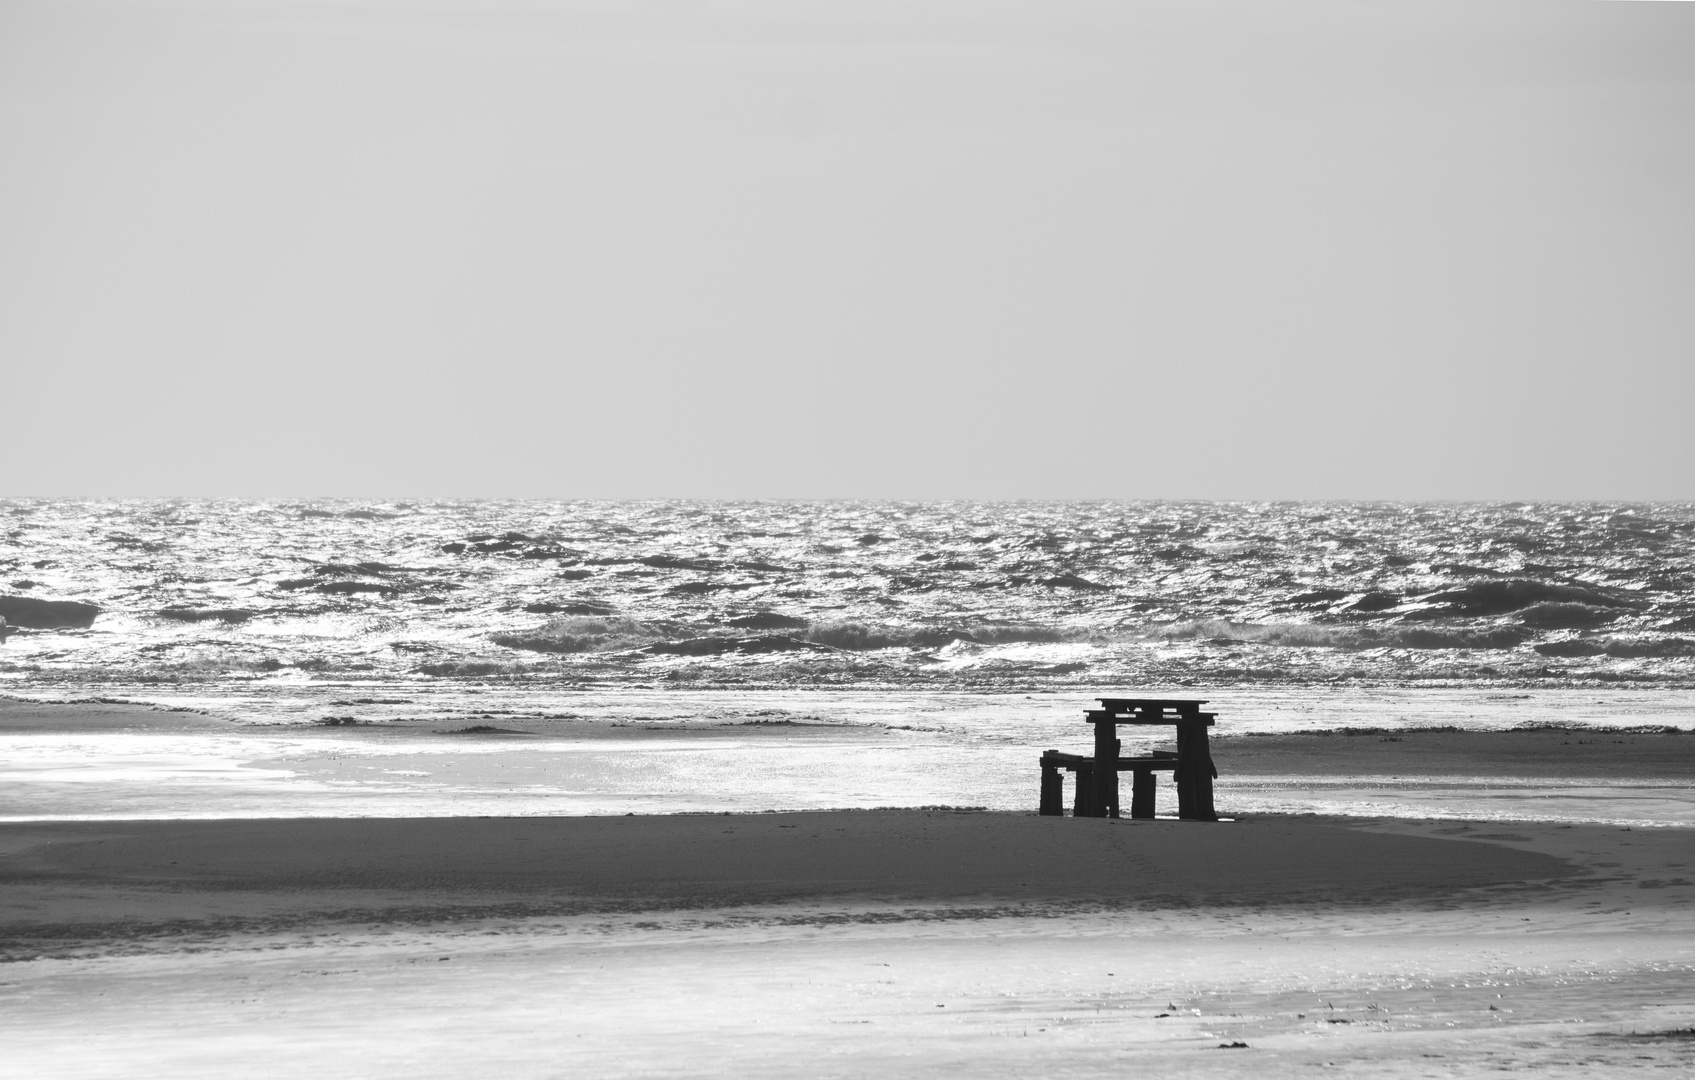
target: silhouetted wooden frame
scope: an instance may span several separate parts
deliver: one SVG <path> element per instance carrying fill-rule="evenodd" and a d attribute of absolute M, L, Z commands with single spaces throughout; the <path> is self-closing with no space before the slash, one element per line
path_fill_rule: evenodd
<path fill-rule="evenodd" d="M 1094 725 L 1094 756 L 1086 756 L 1047 750 L 1041 757 L 1042 774 L 1039 813 L 1045 816 L 1064 816 L 1062 768 L 1076 774 L 1074 817 L 1120 817 L 1119 772 L 1130 771 L 1133 777 L 1130 817 L 1151 819 L 1154 815 L 1156 770 L 1172 770 L 1177 787 L 1180 819 L 1216 821 L 1212 782 L 1218 774 L 1210 755 L 1208 728 L 1214 724 L 1216 714 L 1199 711 L 1205 700 L 1102 698 L 1100 709 L 1085 712 L 1085 721 Z M 1173 725 L 1176 729 L 1177 751 L 1155 751 L 1147 758 L 1121 758 L 1121 741 L 1116 737 L 1119 724 L 1148 725 Z"/>

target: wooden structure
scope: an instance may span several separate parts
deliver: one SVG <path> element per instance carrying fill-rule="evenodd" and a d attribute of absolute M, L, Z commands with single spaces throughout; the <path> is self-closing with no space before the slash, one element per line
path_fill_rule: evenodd
<path fill-rule="evenodd" d="M 1042 754 L 1040 815 L 1064 816 L 1062 768 L 1076 775 L 1073 817 L 1120 817 L 1119 773 L 1129 771 L 1133 777 L 1130 817 L 1154 818 L 1155 771 L 1172 771 L 1177 788 L 1180 819 L 1216 821 L 1212 783 L 1218 774 L 1210 756 L 1208 730 L 1214 723 L 1214 714 L 1200 711 L 1203 700 L 1102 698 L 1100 709 L 1087 711 L 1084 719 L 1094 727 L 1094 755 L 1087 756 L 1048 750 Z M 1170 725 L 1176 728 L 1177 751 L 1154 751 L 1147 757 L 1121 758 L 1121 742 L 1117 737 L 1118 725 Z"/>

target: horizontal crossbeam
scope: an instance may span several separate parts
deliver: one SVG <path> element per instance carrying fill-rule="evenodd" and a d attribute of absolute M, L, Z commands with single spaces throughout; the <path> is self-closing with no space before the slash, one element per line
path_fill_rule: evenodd
<path fill-rule="evenodd" d="M 1193 712 L 1206 703 L 1206 699 L 1137 699 L 1097 698 L 1104 710 L 1120 712 L 1150 710 L 1169 710 L 1179 712 Z"/>
<path fill-rule="evenodd" d="M 1215 714 L 1198 712 L 1186 714 L 1150 714 L 1134 713 L 1124 714 L 1103 710 L 1090 710 L 1085 712 L 1085 721 L 1089 723 L 1104 723 L 1132 725 L 1177 725 L 1193 723 L 1201 723 L 1208 727 L 1215 726 Z"/>
<path fill-rule="evenodd" d="M 1128 772 L 1143 770 L 1174 771 L 1179 764 L 1176 755 L 1156 752 L 1157 756 L 1143 757 L 1121 757 L 1116 760 L 1117 771 Z M 1048 751 L 1041 756 L 1041 763 L 1045 766 L 1060 768 L 1075 772 L 1080 769 L 1093 770 L 1097 760 L 1091 756 Z"/>

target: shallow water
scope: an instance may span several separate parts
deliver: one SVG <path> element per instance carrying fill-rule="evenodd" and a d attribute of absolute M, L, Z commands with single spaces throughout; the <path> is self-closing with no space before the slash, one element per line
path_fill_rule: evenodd
<path fill-rule="evenodd" d="M 397 816 L 659 813 L 940 805 L 1033 810 L 1042 749 L 1089 750 L 1091 734 L 1081 715 L 1092 699 L 1080 694 L 985 694 L 884 692 L 467 690 L 404 695 L 398 689 L 318 686 L 309 695 L 256 692 L 143 695 L 156 703 L 201 709 L 228 724 L 168 731 L 75 731 L 72 708 L 62 732 L 8 733 L 0 783 L 0 819 L 393 815 Z M 1491 769 L 1462 775 L 1231 775 L 1231 737 L 1365 726 L 1389 731 L 1437 727 L 1490 730 L 1548 723 L 1598 730 L 1640 727 L 1695 729 L 1695 695 L 1682 691 L 1617 691 L 1585 698 L 1571 691 L 1331 690 L 1320 694 L 1288 689 L 1226 690 L 1210 699 L 1217 712 L 1218 804 L 1222 813 L 1293 812 L 1695 826 L 1695 786 L 1667 778 L 1517 777 Z M 1128 751 L 1170 745 L 1169 732 L 1124 732 Z M 1174 789 L 1162 782 L 1158 810 L 1175 813 Z M 323 726 L 326 713 L 360 722 Z"/>

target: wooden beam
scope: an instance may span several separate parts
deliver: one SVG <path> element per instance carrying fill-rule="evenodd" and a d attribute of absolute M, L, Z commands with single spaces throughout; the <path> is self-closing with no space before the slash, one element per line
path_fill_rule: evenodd
<path fill-rule="evenodd" d="M 1116 764 L 1117 771 L 1124 772 L 1142 768 L 1163 771 L 1174 771 L 1177 766 L 1177 754 L 1170 752 L 1155 751 L 1148 757 L 1118 757 Z M 1094 760 L 1091 756 L 1048 751 L 1041 756 L 1042 764 L 1073 771 L 1079 768 L 1090 769 L 1094 768 Z"/>
<path fill-rule="evenodd" d="M 1212 821 L 1216 820 L 1213 797 L 1213 779 L 1217 776 L 1216 767 L 1210 757 L 1206 725 L 1199 722 L 1192 722 L 1178 726 L 1178 766 L 1175 772 L 1179 802 L 1179 818 Z"/>
<path fill-rule="evenodd" d="M 1192 716 L 1169 715 L 1145 716 L 1138 714 L 1122 715 L 1100 710 L 1085 711 L 1085 722 L 1094 724 L 1157 725 L 1173 725 L 1200 722 L 1213 727 L 1216 714 L 1210 713 L 1199 713 Z"/>
<path fill-rule="evenodd" d="M 1118 779 L 1116 766 L 1121 745 L 1114 725 L 1096 724 L 1095 729 L 1095 762 L 1092 781 L 1091 816 L 1102 817 L 1118 817 Z"/>
<path fill-rule="evenodd" d="M 1192 713 L 1199 710 L 1200 706 L 1207 703 L 1206 699 L 1165 699 L 1143 698 L 1099 698 L 1099 702 L 1103 709 L 1120 712 L 1150 710 L 1171 711 L 1182 713 Z"/>
<path fill-rule="evenodd" d="M 1151 768 L 1136 768 L 1134 772 L 1130 816 L 1134 819 L 1152 819 L 1155 815 L 1156 778 Z"/>
<path fill-rule="evenodd" d="M 1063 816 L 1063 778 L 1058 768 L 1051 762 L 1046 754 L 1042 757 L 1039 816 Z"/>

